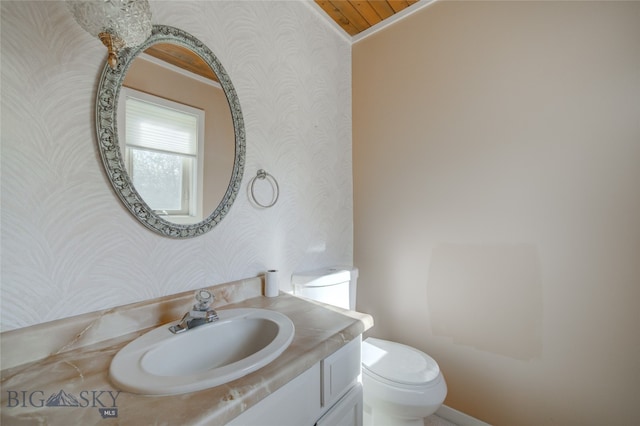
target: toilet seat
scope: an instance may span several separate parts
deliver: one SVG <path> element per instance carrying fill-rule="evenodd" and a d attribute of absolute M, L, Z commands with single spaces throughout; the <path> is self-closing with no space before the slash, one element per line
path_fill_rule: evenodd
<path fill-rule="evenodd" d="M 441 376 L 439 367 L 435 360 L 428 355 L 412 347 L 398 343 L 369 337 L 362 344 L 362 362 L 363 372 L 373 378 L 397 387 L 405 388 L 428 387 L 438 381 Z"/>

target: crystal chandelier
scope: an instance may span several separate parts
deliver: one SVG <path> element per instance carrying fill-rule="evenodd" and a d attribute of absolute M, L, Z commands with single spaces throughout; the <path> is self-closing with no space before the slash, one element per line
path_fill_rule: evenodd
<path fill-rule="evenodd" d="M 140 45 L 150 36 L 152 27 L 150 6 L 147 0 L 86 0 L 82 1 L 72 0 L 67 0 L 67 4 L 75 19 L 82 28 L 95 37 L 99 38 L 107 48 L 109 53 L 108 62 L 111 68 L 115 69 L 117 65 L 117 56 L 119 50 Z"/>

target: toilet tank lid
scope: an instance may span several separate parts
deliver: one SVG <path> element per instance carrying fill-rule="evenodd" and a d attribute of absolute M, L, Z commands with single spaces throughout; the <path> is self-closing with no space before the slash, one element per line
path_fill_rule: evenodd
<path fill-rule="evenodd" d="M 335 285 L 357 279 L 358 273 L 358 269 L 353 267 L 337 266 L 335 267 L 329 267 L 303 272 L 297 272 L 292 274 L 292 286 L 317 287 Z"/>
<path fill-rule="evenodd" d="M 432 381 L 439 376 L 440 370 L 435 360 L 425 353 L 412 347 L 395 342 L 369 337 L 362 344 L 362 364 L 365 369 L 384 379 L 394 382 L 409 385 L 421 385 Z"/>

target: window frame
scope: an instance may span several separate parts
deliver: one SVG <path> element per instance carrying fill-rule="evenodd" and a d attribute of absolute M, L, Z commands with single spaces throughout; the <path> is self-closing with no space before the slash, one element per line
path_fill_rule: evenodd
<path fill-rule="evenodd" d="M 205 114 L 204 110 L 134 89 L 122 86 L 120 94 L 121 98 L 118 104 L 117 115 L 119 125 L 118 130 L 120 148 L 127 173 L 131 176 L 131 167 L 130 148 L 126 142 L 126 99 L 133 99 L 157 105 L 161 107 L 172 109 L 196 116 L 197 120 L 197 152 L 194 158 L 194 168 L 191 188 L 188 188 L 189 205 L 185 207 L 185 194 L 183 186 L 183 197 L 182 204 L 184 208 L 180 211 L 171 211 L 167 212 L 154 210 L 160 217 L 167 217 L 173 222 L 180 224 L 194 224 L 203 220 L 204 173 L 205 125 Z M 155 151 L 150 148 L 149 152 L 170 152 L 162 150 Z M 186 158 L 185 154 L 175 153 L 181 157 Z"/>

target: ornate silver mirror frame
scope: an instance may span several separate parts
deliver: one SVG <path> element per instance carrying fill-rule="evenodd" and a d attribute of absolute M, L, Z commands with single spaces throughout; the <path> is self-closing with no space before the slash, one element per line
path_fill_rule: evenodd
<path fill-rule="evenodd" d="M 208 47 L 189 34 L 177 28 L 161 25 L 154 25 L 151 36 L 138 48 L 122 50 L 119 55 L 117 68 L 113 70 L 106 62 L 100 79 L 96 102 L 96 126 L 99 150 L 107 176 L 119 198 L 136 219 L 148 228 L 164 236 L 175 238 L 187 238 L 201 235 L 209 231 L 222 220 L 229 210 L 238 194 L 244 169 L 245 155 L 245 129 L 239 101 L 232 83 L 222 65 Z M 235 155 L 231 178 L 225 194 L 215 210 L 201 222 L 194 224 L 178 224 L 167 221 L 155 213 L 147 204 L 136 190 L 126 170 L 118 139 L 117 118 L 118 101 L 123 81 L 129 67 L 138 54 L 154 44 L 163 42 L 176 44 L 188 48 L 200 56 L 212 69 L 217 76 L 225 94 L 230 108 L 235 135 Z"/>

